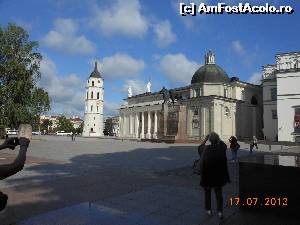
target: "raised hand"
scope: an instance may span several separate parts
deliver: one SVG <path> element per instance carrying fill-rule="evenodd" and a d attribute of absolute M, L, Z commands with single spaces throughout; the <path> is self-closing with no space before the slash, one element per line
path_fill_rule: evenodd
<path fill-rule="evenodd" d="M 13 138 L 9 138 L 5 140 L 3 144 L 4 146 L 13 150 L 14 150 L 17 145 L 19 145 L 19 139 L 15 137 L 11 137 Z"/>

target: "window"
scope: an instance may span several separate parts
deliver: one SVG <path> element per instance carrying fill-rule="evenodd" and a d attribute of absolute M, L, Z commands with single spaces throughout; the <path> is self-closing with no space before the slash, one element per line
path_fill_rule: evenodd
<path fill-rule="evenodd" d="M 95 121 L 95 116 L 94 119 Z"/>
<path fill-rule="evenodd" d="M 193 113 L 195 117 L 196 116 L 198 115 L 198 109 L 194 109 Z"/>
<path fill-rule="evenodd" d="M 277 88 L 271 88 L 270 92 L 271 90 L 271 99 L 272 101 L 276 101 L 277 99 Z"/>
<path fill-rule="evenodd" d="M 97 99 L 99 99 L 100 94 L 101 93 L 97 92 Z"/>
<path fill-rule="evenodd" d="M 92 86 L 94 86 L 94 81 L 92 81 Z"/>
<path fill-rule="evenodd" d="M 86 98 L 88 99 L 88 91 L 86 94 Z"/>
<path fill-rule="evenodd" d="M 93 132 L 93 128 L 91 128 L 90 132 Z"/>
<path fill-rule="evenodd" d="M 93 99 L 93 92 L 91 92 L 91 99 Z"/>
<path fill-rule="evenodd" d="M 295 108 L 294 124 L 294 132 L 298 134 L 300 133 L 300 107 L 298 108 L 299 107 Z"/>
<path fill-rule="evenodd" d="M 98 83 L 100 83 L 100 80 L 98 80 Z"/>
<path fill-rule="evenodd" d="M 91 113 L 93 110 L 93 105 L 91 105 Z"/>
<path fill-rule="evenodd" d="M 272 119 L 277 119 L 278 118 L 277 115 L 277 110 L 272 110 Z"/>
<path fill-rule="evenodd" d="M 224 115 L 228 117 L 229 115 L 230 117 L 230 112 L 228 107 L 225 107 L 225 111 Z"/>
<path fill-rule="evenodd" d="M 252 96 L 251 100 L 251 104 L 254 105 L 258 105 L 257 98 L 254 96 Z"/>
<path fill-rule="evenodd" d="M 224 89 L 224 97 L 228 97 L 228 89 Z"/>
<path fill-rule="evenodd" d="M 97 113 L 99 111 L 99 107 L 97 105 Z"/>

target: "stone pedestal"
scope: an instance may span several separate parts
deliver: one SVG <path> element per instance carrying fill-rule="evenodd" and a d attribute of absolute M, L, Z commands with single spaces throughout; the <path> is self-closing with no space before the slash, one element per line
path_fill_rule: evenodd
<path fill-rule="evenodd" d="M 178 140 L 185 140 L 186 138 L 186 107 L 185 105 L 175 104 L 166 104 L 166 102 L 163 106 L 163 124 L 164 136 L 160 138 L 164 141 L 169 142 L 175 142 Z"/>

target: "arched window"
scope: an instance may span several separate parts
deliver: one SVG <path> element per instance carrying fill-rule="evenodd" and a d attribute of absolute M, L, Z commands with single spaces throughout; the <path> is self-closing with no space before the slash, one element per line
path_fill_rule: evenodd
<path fill-rule="evenodd" d="M 101 93 L 97 92 L 97 99 L 99 99 L 100 94 Z"/>
<path fill-rule="evenodd" d="M 93 128 L 92 129 L 91 127 L 90 132 L 93 132 Z"/>
<path fill-rule="evenodd" d="M 93 99 L 93 92 L 91 92 L 91 99 Z"/>
<path fill-rule="evenodd" d="M 97 105 L 97 113 L 99 111 L 99 107 Z"/>
<path fill-rule="evenodd" d="M 88 99 L 88 91 L 86 94 L 86 99 Z"/>
<path fill-rule="evenodd" d="M 91 113 L 93 110 L 93 105 L 91 105 Z"/>
<path fill-rule="evenodd" d="M 94 81 L 92 81 L 92 86 L 94 86 Z"/>
<path fill-rule="evenodd" d="M 257 99 L 255 96 L 252 96 L 251 101 L 252 106 L 253 105 L 257 105 L 258 104 Z"/>

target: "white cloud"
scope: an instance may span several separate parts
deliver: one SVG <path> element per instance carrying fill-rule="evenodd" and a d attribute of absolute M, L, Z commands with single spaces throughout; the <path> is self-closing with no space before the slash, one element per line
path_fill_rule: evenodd
<path fill-rule="evenodd" d="M 41 74 L 41 78 L 38 83 L 38 85 L 44 88 L 48 92 L 51 99 L 51 103 L 52 109 L 50 110 L 54 113 L 61 113 L 69 115 L 82 115 L 84 110 L 84 88 L 85 82 L 80 79 L 76 74 L 71 74 L 64 77 L 60 76 L 57 72 L 55 63 L 49 58 L 44 56 L 43 60 L 41 62 L 40 68 Z"/>
<path fill-rule="evenodd" d="M 126 93 L 126 98 L 127 96 L 129 86 L 131 87 L 133 95 L 137 95 L 143 93 L 145 93 L 147 90 L 146 86 L 146 82 L 136 79 L 126 79 L 122 89 L 122 91 Z"/>
<path fill-rule="evenodd" d="M 108 101 L 104 101 L 104 114 L 107 116 L 115 116 L 119 114 L 119 109 L 118 111 L 119 107 L 120 109 L 121 103 L 114 102 Z"/>
<path fill-rule="evenodd" d="M 156 36 L 155 41 L 156 45 L 159 47 L 166 47 L 175 42 L 177 38 L 176 37 L 176 36 L 172 31 L 170 22 L 167 20 L 163 21 L 162 21 L 156 24 L 154 24 L 154 32 Z"/>
<path fill-rule="evenodd" d="M 115 34 L 120 34 L 128 36 L 141 37 L 147 32 L 148 26 L 148 22 L 145 17 L 141 13 L 141 6 L 139 0 L 115 0 L 111 8 L 99 8 L 98 6 L 94 6 L 95 14 L 90 21 L 91 26 L 98 31 L 101 31 L 102 34 L 110 35 Z"/>
<path fill-rule="evenodd" d="M 100 69 L 99 69 L 104 78 L 109 79 L 114 79 L 122 77 L 122 78 L 127 77 L 134 77 L 138 76 L 140 72 L 144 69 L 145 65 L 144 61 L 136 59 L 126 54 L 120 53 L 107 57 L 103 57 L 102 61 L 98 61 L 99 65 L 100 63 Z M 94 67 L 94 64 L 95 60 L 91 60 L 90 62 Z"/>
<path fill-rule="evenodd" d="M 245 54 L 245 50 L 240 41 L 238 40 L 236 40 L 232 42 L 232 46 L 234 51 L 240 55 L 244 55 Z"/>
<path fill-rule="evenodd" d="M 95 44 L 90 41 L 83 35 L 77 35 L 78 25 L 71 19 L 56 19 L 54 23 L 54 29 L 50 31 L 43 39 L 43 42 L 47 47 L 52 48 L 58 51 L 65 52 L 71 54 L 77 54 L 86 55 L 93 54 L 96 50 Z"/>
<path fill-rule="evenodd" d="M 170 82 L 178 84 L 186 84 L 190 83 L 191 80 L 194 73 L 200 66 L 197 62 L 190 60 L 184 55 L 180 53 L 178 54 L 168 54 L 163 57 L 162 58 L 160 62 L 160 68 L 161 70 L 169 80 Z"/>
<path fill-rule="evenodd" d="M 258 72 L 254 73 L 253 74 L 248 80 L 249 83 L 256 84 L 261 84 L 262 74 Z"/>

